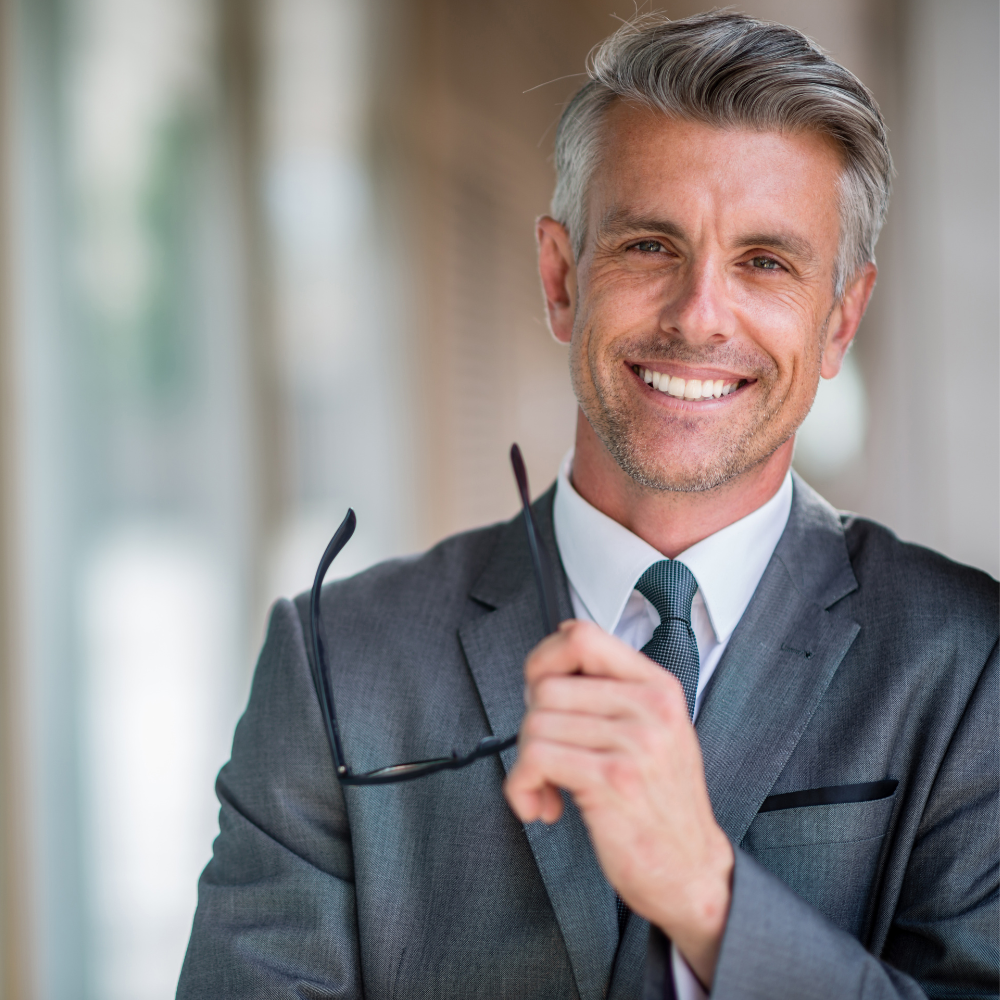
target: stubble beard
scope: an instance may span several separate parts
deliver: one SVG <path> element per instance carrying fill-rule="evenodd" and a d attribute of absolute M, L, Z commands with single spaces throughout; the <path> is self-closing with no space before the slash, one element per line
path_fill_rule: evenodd
<path fill-rule="evenodd" d="M 683 341 L 639 340 L 616 344 L 613 355 L 602 360 L 579 351 L 572 353 L 571 372 L 574 390 L 586 419 L 621 469 L 638 485 L 654 491 L 701 492 L 719 488 L 763 462 L 794 433 L 805 414 L 787 414 L 791 419 L 780 420 L 784 399 L 776 397 L 777 367 L 769 356 L 743 350 L 731 345 L 695 347 Z M 631 376 L 624 360 L 630 357 L 728 369 L 757 380 L 753 411 L 727 426 L 720 421 L 715 441 L 706 441 L 708 453 L 682 470 L 664 456 L 663 436 L 656 437 L 647 420 L 626 402 L 635 390 L 627 384 Z M 692 414 L 690 418 L 680 415 L 664 420 L 664 433 L 679 438 L 684 435 L 704 435 L 704 419 Z"/>

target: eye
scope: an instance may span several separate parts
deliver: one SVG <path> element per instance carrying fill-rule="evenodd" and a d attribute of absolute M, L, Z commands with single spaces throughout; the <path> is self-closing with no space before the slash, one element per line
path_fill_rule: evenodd
<path fill-rule="evenodd" d="M 649 239 L 640 241 L 632 245 L 631 249 L 637 250 L 644 253 L 657 253 L 665 250 L 665 247 L 659 241 Z"/>
<path fill-rule="evenodd" d="M 765 256 L 756 256 L 751 259 L 750 263 L 753 268 L 764 270 L 783 270 L 782 266 L 773 258 Z"/>

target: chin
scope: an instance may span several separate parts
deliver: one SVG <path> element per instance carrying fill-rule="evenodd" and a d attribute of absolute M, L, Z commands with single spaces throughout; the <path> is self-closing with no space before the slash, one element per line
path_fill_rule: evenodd
<path fill-rule="evenodd" d="M 632 442 L 612 443 L 609 449 L 621 469 L 638 484 L 649 489 L 667 492 L 702 492 L 717 488 L 739 475 L 748 468 L 746 457 L 729 456 L 679 455 L 675 452 L 666 457 L 655 447 L 644 447 L 640 444 Z"/>
<path fill-rule="evenodd" d="M 649 489 L 665 492 L 693 493 L 704 492 L 720 487 L 740 474 L 728 470 L 706 469 L 693 473 L 689 470 L 681 471 L 668 467 L 630 466 L 622 465 L 623 470 L 638 484 Z"/>
<path fill-rule="evenodd" d="M 695 493 L 717 489 L 765 462 L 787 439 L 787 435 L 775 435 L 764 441 L 760 435 L 746 435 L 742 440 L 718 442 L 700 442 L 701 447 L 665 448 L 662 436 L 649 440 L 628 433 L 601 435 L 603 442 L 621 469 L 640 486 L 657 491 Z"/>

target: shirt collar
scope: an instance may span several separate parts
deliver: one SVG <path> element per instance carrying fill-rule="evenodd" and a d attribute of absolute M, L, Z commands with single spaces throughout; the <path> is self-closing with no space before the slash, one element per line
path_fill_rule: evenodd
<path fill-rule="evenodd" d="M 568 580 L 594 621 L 609 633 L 614 631 L 638 579 L 652 564 L 664 558 L 658 550 L 584 500 L 570 483 L 573 455 L 572 449 L 563 460 L 558 479 L 553 514 L 556 540 Z M 718 642 L 727 641 L 745 611 L 785 527 L 790 513 L 793 489 L 790 471 L 773 497 L 755 511 L 688 548 L 677 556 L 695 575 Z"/>

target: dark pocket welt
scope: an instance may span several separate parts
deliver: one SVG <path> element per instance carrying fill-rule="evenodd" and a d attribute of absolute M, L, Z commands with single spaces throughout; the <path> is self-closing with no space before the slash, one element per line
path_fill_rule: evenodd
<path fill-rule="evenodd" d="M 894 793 L 898 783 L 894 778 L 881 781 L 822 787 L 772 795 L 766 798 L 759 809 L 761 813 L 794 808 L 872 801 L 889 797 Z"/>

